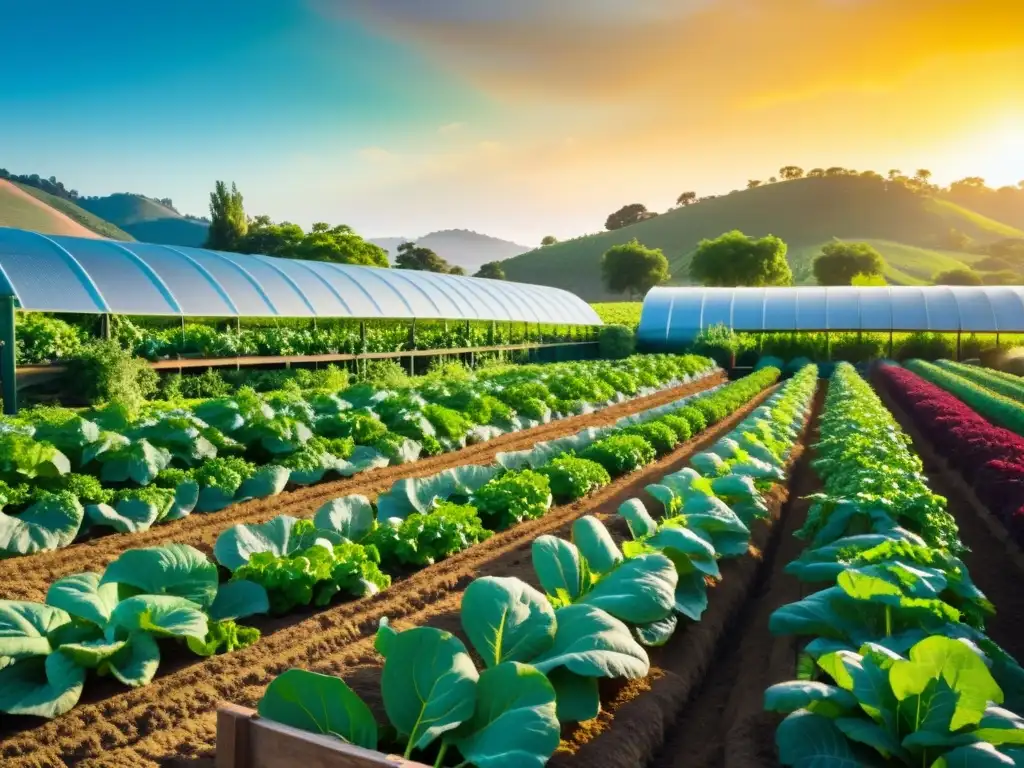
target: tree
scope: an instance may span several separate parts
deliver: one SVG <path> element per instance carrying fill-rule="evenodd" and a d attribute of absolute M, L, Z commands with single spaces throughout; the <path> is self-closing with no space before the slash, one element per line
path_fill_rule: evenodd
<path fill-rule="evenodd" d="M 690 265 L 690 276 L 702 284 L 710 286 L 763 286 L 792 284 L 792 273 L 786 259 L 787 245 L 779 238 L 771 235 L 758 239 L 748 237 L 737 229 L 712 240 L 705 239 L 700 242 Z"/>
<path fill-rule="evenodd" d="M 841 176 L 852 175 L 856 172 L 850 170 L 843 167 L 830 167 L 825 171 L 825 175 L 830 177 L 835 176 Z"/>
<path fill-rule="evenodd" d="M 506 280 L 506 276 L 501 266 L 501 262 L 490 262 L 482 265 L 474 277 L 498 280 Z"/>
<path fill-rule="evenodd" d="M 868 243 L 834 241 L 823 246 L 821 254 L 814 260 L 812 268 L 818 284 L 825 286 L 840 286 L 851 285 L 854 277 L 859 274 L 868 275 L 883 275 L 885 263 L 880 253 Z"/>
<path fill-rule="evenodd" d="M 778 180 L 777 177 L 773 176 L 769 178 L 769 183 L 773 183 L 771 184 L 777 183 Z"/>
<path fill-rule="evenodd" d="M 287 222 L 275 225 L 268 216 L 262 215 L 249 220 L 247 234 L 238 240 L 233 248 L 236 252 L 268 255 L 286 258 L 380 267 L 389 267 L 387 253 L 382 248 L 364 240 L 349 227 L 345 225 L 332 226 L 322 223 L 315 224 L 309 233 L 305 233 L 300 226 Z"/>
<path fill-rule="evenodd" d="M 821 168 L 815 168 L 807 173 L 807 177 L 814 178 L 819 178 L 825 176 L 825 170 Z"/>
<path fill-rule="evenodd" d="M 227 251 L 235 250 L 236 245 L 247 233 L 248 224 L 244 209 L 242 196 L 233 182 L 229 191 L 225 182 L 217 180 L 215 186 L 215 191 L 210 194 L 210 207 L 211 221 L 205 245 L 208 249 Z"/>
<path fill-rule="evenodd" d="M 761 186 L 762 182 L 759 180 L 748 180 L 747 185 L 747 189 L 753 189 Z"/>
<path fill-rule="evenodd" d="M 784 180 L 790 180 L 799 179 L 804 176 L 804 170 L 798 166 L 790 165 L 781 168 L 779 172 L 780 177 Z"/>
<path fill-rule="evenodd" d="M 466 276 L 467 274 L 464 268 L 457 265 L 455 265 L 450 267 L 448 274 L 459 276 Z"/>
<path fill-rule="evenodd" d="M 902 171 L 899 169 L 890 169 L 888 172 L 888 176 L 889 180 L 894 181 L 902 176 Z"/>
<path fill-rule="evenodd" d="M 601 266 L 603 280 L 607 289 L 614 293 L 628 293 L 631 299 L 637 294 L 645 295 L 652 287 L 667 280 L 669 276 L 668 261 L 660 249 L 648 249 L 634 238 L 627 243 L 611 247 L 602 257 Z"/>
<path fill-rule="evenodd" d="M 859 273 L 852 278 L 851 285 L 858 287 L 883 287 L 887 285 L 887 282 L 881 274 L 869 274 Z"/>
<path fill-rule="evenodd" d="M 914 178 L 922 184 L 927 185 L 932 176 L 932 172 L 929 170 L 924 168 L 916 170 Z"/>
<path fill-rule="evenodd" d="M 676 202 L 678 206 L 688 206 L 698 201 L 696 192 L 692 191 L 683 192 L 678 198 Z"/>
<path fill-rule="evenodd" d="M 625 206 L 609 216 L 606 221 L 605 226 L 607 230 L 612 231 L 620 229 L 657 216 L 657 213 L 648 211 L 643 204 L 636 203 Z"/>
<path fill-rule="evenodd" d="M 398 255 L 395 262 L 396 268 L 419 271 L 428 271 L 438 273 L 450 273 L 451 265 L 429 248 L 419 246 L 411 242 L 405 242 L 398 247 Z"/>
<path fill-rule="evenodd" d="M 951 250 L 963 251 L 967 251 L 973 243 L 972 238 L 965 233 L 955 228 L 950 228 L 945 234 L 939 237 L 940 245 L 944 248 Z"/>
<path fill-rule="evenodd" d="M 975 286 L 982 285 L 982 280 L 979 274 L 968 268 L 955 268 L 937 273 L 933 278 L 934 285 L 969 286 Z"/>
<path fill-rule="evenodd" d="M 543 246 L 549 246 L 558 243 L 558 239 L 552 235 L 547 235 L 542 239 L 541 244 Z"/>

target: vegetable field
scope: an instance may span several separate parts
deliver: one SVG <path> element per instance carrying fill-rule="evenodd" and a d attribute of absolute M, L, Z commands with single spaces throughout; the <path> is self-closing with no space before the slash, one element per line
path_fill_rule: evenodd
<path fill-rule="evenodd" d="M 242 487 L 274 464 L 272 457 L 238 481 L 224 510 L 98 536 L 80 530 L 60 547 L 32 548 L 0 562 L 0 761 L 5 766 L 210 766 L 217 752 L 216 709 L 223 701 L 254 709 L 265 719 L 433 766 L 683 766 L 996 765 L 1024 761 L 1024 694 L 1021 575 L 980 516 L 987 509 L 1011 529 L 1024 497 L 1011 472 L 1017 435 L 994 425 L 908 368 L 882 367 L 875 374 L 881 397 L 846 363 L 825 383 L 811 364 L 786 379 L 770 366 L 730 383 L 703 358 L 642 357 L 619 363 L 573 363 L 392 393 L 335 393 L 337 411 L 264 397 L 254 414 L 223 399 L 196 405 L 191 416 L 245 447 L 230 458 L 252 463 L 273 441 L 241 439 L 251 423 L 286 417 L 313 433 L 286 458 L 315 440 L 348 441 L 347 463 L 368 443 L 354 434 L 375 424 L 421 449 L 414 455 L 340 478 L 336 462 L 307 484 L 292 465 L 277 495 L 248 499 Z M 103 486 L 166 488 L 177 503 L 187 482 L 224 502 L 232 482 L 207 482 L 221 455 L 189 462 L 163 444 L 171 459 L 145 483 L 78 471 Z M 44 484 L 71 473 L 47 472 L 7 486 L 56 495 Z M 512 410 L 519 423 L 492 424 L 484 406 Z M 951 468 L 937 457 L 961 442 L 971 445 Z M 37 429 L 6 432 L 60 450 Z M 324 425 L 360 419 L 347 434 L 324 434 Z M 441 449 L 420 457 L 427 423 Z M 14 513 L 50 519 L 37 499 Z M 859 676 L 880 681 L 871 700 Z M 123 496 L 105 504 L 124 518 Z"/>

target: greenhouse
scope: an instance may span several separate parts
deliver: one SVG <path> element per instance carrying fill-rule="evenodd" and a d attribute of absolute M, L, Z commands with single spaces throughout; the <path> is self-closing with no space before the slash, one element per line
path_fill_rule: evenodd
<path fill-rule="evenodd" d="M 713 288 L 697 287 L 675 287 L 653 288 L 644 299 L 637 340 L 650 347 L 673 346 L 691 341 L 703 330 L 718 325 L 745 332 L 782 331 L 857 331 L 890 332 L 915 331 L 964 333 L 1024 333 L 1024 286 L 931 286 L 925 287 L 893 286 L 886 287 Z"/>
<path fill-rule="evenodd" d="M 0 227 L 0 339 L 3 343 L 0 367 L 7 404 L 15 400 L 14 310 L 61 313 L 199 318 L 290 318 L 417 321 L 481 321 L 568 326 L 600 326 L 598 315 L 576 295 L 556 288 L 417 271 L 387 269 L 222 252 L 189 247 L 56 236 Z"/>

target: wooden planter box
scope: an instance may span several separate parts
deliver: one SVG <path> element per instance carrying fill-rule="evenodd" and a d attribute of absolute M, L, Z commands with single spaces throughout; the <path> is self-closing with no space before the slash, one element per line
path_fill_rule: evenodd
<path fill-rule="evenodd" d="M 220 704 L 217 714 L 217 737 L 216 768 L 429 768 L 420 763 L 346 744 L 338 739 L 301 730 L 260 718 L 255 711 L 231 704 Z"/>

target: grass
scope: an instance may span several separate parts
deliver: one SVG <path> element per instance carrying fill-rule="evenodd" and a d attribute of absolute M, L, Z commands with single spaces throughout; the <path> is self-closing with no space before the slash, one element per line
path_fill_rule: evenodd
<path fill-rule="evenodd" d="M 601 255 L 610 247 L 636 238 L 649 247 L 661 248 L 669 260 L 674 284 L 686 284 L 689 262 L 699 241 L 737 228 L 752 236 L 776 235 L 786 241 L 797 284 L 813 284 L 810 264 L 822 245 L 833 239 L 865 239 L 883 245 L 879 248 L 891 263 L 893 282 L 924 282 L 954 259 L 948 251 L 935 250 L 934 246 L 953 226 L 978 242 L 989 242 L 1006 237 L 1024 237 L 1023 232 L 951 203 L 915 195 L 898 186 L 860 177 L 832 177 L 782 182 L 739 192 L 675 210 L 624 229 L 569 240 L 510 259 L 502 265 L 509 280 L 557 286 L 574 292 L 589 301 L 614 301 L 617 297 L 604 290 L 598 266 Z M 971 257 L 957 254 L 964 262 Z"/>
<path fill-rule="evenodd" d="M 25 184 L 14 182 L 10 182 L 18 188 L 89 230 L 107 238 L 126 241 L 134 240 L 132 236 L 110 223 L 88 212 L 74 203 Z M 47 234 L 63 234 L 54 230 L 53 217 L 44 209 L 14 195 L 3 195 L 0 199 L 0 224 Z"/>

